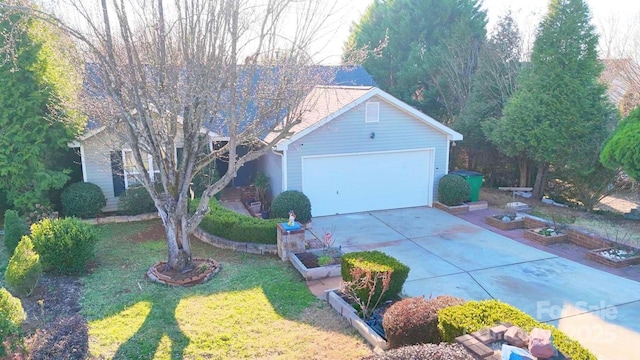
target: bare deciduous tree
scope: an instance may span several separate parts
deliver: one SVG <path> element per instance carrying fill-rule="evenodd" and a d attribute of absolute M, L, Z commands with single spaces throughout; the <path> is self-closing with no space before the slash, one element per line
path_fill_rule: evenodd
<path fill-rule="evenodd" d="M 168 248 L 168 265 L 176 271 L 192 267 L 189 237 L 207 213 L 209 200 L 232 180 L 241 166 L 265 153 L 274 144 L 288 135 L 288 131 L 312 105 L 303 100 L 315 83 L 307 63 L 309 58 L 305 51 L 323 25 L 332 8 L 323 0 L 140 0 L 127 1 L 107 0 L 93 1 L 69 0 L 58 10 L 64 13 L 59 15 L 19 2 L 0 2 L 0 13 L 22 11 L 56 25 L 75 39 L 80 50 L 93 65 L 92 93 L 100 95 L 90 98 L 89 116 L 122 139 L 132 151 L 134 166 L 139 171 L 138 179 L 151 195 L 165 228 Z M 190 184 L 195 174 L 217 158 L 229 156 L 228 171 L 202 193 L 194 213 L 189 213 Z M 226 141 L 223 146 L 210 150 L 211 136 L 216 136 Z M 148 154 L 159 173 L 148 174 Z M 184 144 L 179 159 L 175 150 L 179 142 Z M 246 154 L 236 152 L 240 145 L 250 149 Z M 271 132 L 269 144 L 259 140 Z"/>

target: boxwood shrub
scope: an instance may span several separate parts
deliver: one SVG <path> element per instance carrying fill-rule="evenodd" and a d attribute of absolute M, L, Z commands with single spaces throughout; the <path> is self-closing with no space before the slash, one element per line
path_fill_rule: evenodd
<path fill-rule="evenodd" d="M 277 244 L 277 224 L 287 220 L 279 219 L 274 219 L 264 220 L 240 214 L 225 208 L 219 204 L 217 200 L 213 199 L 209 202 L 210 212 L 205 216 L 200 225 L 201 229 L 213 235 L 221 237 L 230 240 L 241 242 L 269 244 Z M 195 201 L 191 203 L 198 204 Z"/>
<path fill-rule="evenodd" d="M 63 211 L 66 216 L 73 216 L 81 218 L 93 218 L 100 214 L 102 210 L 106 205 L 106 198 L 100 187 L 95 184 L 87 182 L 79 182 L 70 185 L 61 193 L 61 200 Z"/>
<path fill-rule="evenodd" d="M 31 236 L 35 250 L 39 254 L 44 270 L 48 270 L 61 273 L 70 274 L 79 273 L 85 270 L 87 263 L 93 258 L 95 246 L 97 239 L 93 226 L 82 222 L 76 218 L 70 217 L 69 218 L 50 220 L 52 219 L 45 219 L 38 223 L 32 225 L 31 230 Z"/>
<path fill-rule="evenodd" d="M 35 252 L 32 242 L 29 236 L 23 236 L 9 261 L 5 275 L 5 279 L 8 286 L 19 296 L 29 296 L 36 287 L 42 273 L 42 268 L 39 255 Z"/>
<path fill-rule="evenodd" d="M 22 306 L 21 301 L 13 296 L 4 288 L 0 288 L 0 357 L 6 355 L 6 351 L 5 344 L 12 346 L 16 345 L 19 341 L 21 326 L 22 322 L 26 319 L 26 315 Z M 9 340 L 7 344 L 5 340 Z"/>
<path fill-rule="evenodd" d="M 496 300 L 486 300 L 482 301 L 470 301 L 460 305 L 443 309 L 438 312 L 438 325 L 444 341 L 454 342 L 456 337 L 501 323 L 507 322 L 520 327 L 527 332 L 531 331 L 534 327 L 552 330 L 554 345 L 566 355 L 573 359 L 590 360 L 597 360 L 595 356 L 577 342 L 569 337 L 559 330 L 551 325 L 539 322 L 529 315 L 514 307 Z"/>
<path fill-rule="evenodd" d="M 3 241 L 5 246 L 7 250 L 8 255 L 11 256 L 19 242 L 24 235 L 28 234 L 29 231 L 26 220 L 20 217 L 17 211 L 13 210 L 6 210 L 4 218 L 4 228 L 5 232 Z"/>
<path fill-rule="evenodd" d="M 448 206 L 457 206 L 470 199 L 470 186 L 464 178 L 458 175 L 452 174 L 447 174 L 440 179 L 438 186 L 438 201 Z"/>
<path fill-rule="evenodd" d="M 392 273 L 388 291 L 382 297 L 381 303 L 388 300 L 396 298 L 401 291 L 402 287 L 408 276 L 410 268 L 394 258 L 382 252 L 377 251 L 369 251 L 355 252 L 344 254 L 341 258 L 341 269 L 342 277 L 345 282 L 349 282 L 354 280 L 350 270 L 357 267 L 366 271 L 381 272 L 391 270 Z M 357 294 L 362 298 L 368 296 L 367 289 L 363 289 Z M 376 292 L 374 296 L 377 300 L 383 286 L 380 285 L 376 287 Z"/>
<path fill-rule="evenodd" d="M 154 202 L 149 193 L 143 186 L 132 186 L 125 190 L 119 197 L 119 213 L 126 215 L 138 215 L 148 213 L 156 213 L 157 209 Z"/>
<path fill-rule="evenodd" d="M 308 223 L 311 219 L 311 206 L 310 199 L 300 191 L 292 190 L 281 192 L 273 201 L 270 210 L 270 218 L 288 218 L 290 209 L 294 211 L 296 215 L 296 221 L 303 223 Z"/>

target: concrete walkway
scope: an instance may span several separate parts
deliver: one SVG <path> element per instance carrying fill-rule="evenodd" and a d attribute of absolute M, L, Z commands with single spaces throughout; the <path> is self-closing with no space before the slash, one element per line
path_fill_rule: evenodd
<path fill-rule="evenodd" d="M 433 208 L 421 207 L 406 209 L 392 210 L 314 218 L 309 237 L 321 235 L 325 229 L 335 229 L 336 246 L 341 244 L 343 251 L 381 250 L 410 266 L 411 270 L 403 291 L 406 296 L 454 295 L 469 300 L 498 299 L 517 307 L 539 320 L 552 323 L 595 353 L 599 359 L 632 359 L 637 357 L 640 340 L 640 283 L 575 262 L 553 253 L 529 246 Z"/>

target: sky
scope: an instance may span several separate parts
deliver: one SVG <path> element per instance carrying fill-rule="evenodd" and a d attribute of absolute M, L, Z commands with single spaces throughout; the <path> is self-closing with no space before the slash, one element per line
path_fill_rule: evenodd
<path fill-rule="evenodd" d="M 628 56 L 627 49 L 633 48 L 640 50 L 640 46 L 633 46 L 628 43 L 634 40 L 638 41 L 640 33 L 640 0 L 586 0 L 591 10 L 593 17 L 593 23 L 601 34 L 601 52 L 606 57 L 615 57 Z M 331 29 L 322 41 L 318 42 L 318 48 L 314 50 L 316 60 L 326 64 L 336 64 L 340 63 L 342 47 L 348 38 L 351 24 L 358 21 L 373 0 L 338 0 L 347 4 L 340 6 L 335 18 L 327 27 Z M 494 26 L 498 17 L 510 9 L 523 34 L 523 39 L 531 44 L 538 24 L 546 12 L 548 0 L 483 0 L 483 7 L 487 12 L 489 21 L 488 26 L 489 31 Z M 631 31 L 636 31 L 632 35 Z"/>

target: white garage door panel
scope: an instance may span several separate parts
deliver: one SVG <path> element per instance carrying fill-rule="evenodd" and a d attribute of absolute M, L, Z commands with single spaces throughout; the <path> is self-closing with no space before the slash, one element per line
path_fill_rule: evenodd
<path fill-rule="evenodd" d="M 341 155 L 337 156 L 307 157 L 303 158 L 303 192 L 311 199 L 313 216 L 317 216 L 365 211 L 429 205 L 433 176 L 433 150 L 414 150 L 408 151 Z"/>

